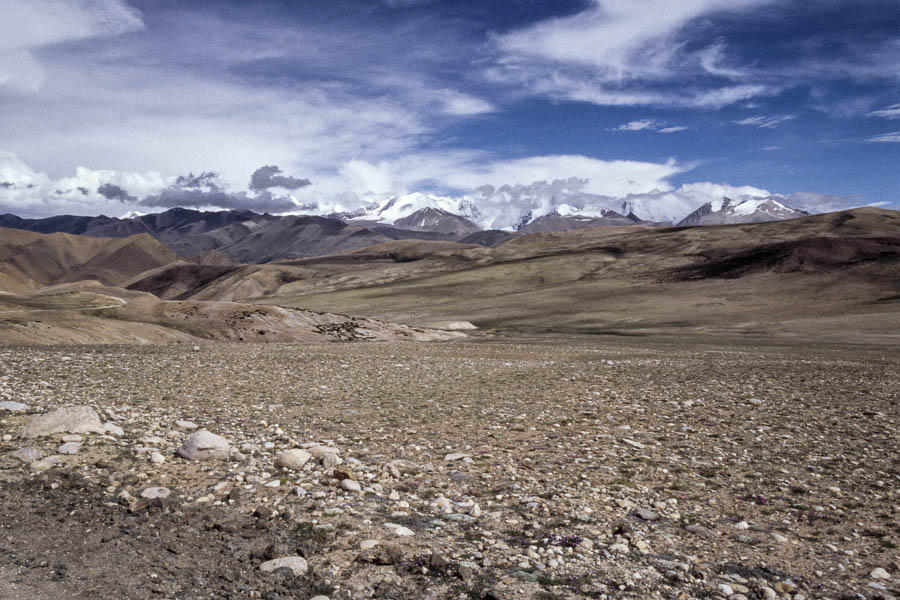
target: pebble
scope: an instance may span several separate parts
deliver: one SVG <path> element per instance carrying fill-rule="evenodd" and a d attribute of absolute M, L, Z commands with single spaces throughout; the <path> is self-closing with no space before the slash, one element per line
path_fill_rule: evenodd
<path fill-rule="evenodd" d="M 199 427 L 197 424 L 191 421 L 187 420 L 177 420 L 175 423 L 176 427 L 183 430 L 195 430 Z"/>
<path fill-rule="evenodd" d="M 372 539 L 361 541 L 359 546 L 361 550 L 367 550 L 375 547 L 380 543 L 376 540 Z"/>
<path fill-rule="evenodd" d="M 874 569 L 869 573 L 869 577 L 873 579 L 884 580 L 889 580 L 891 577 L 887 571 L 883 568 L 879 567 Z"/>
<path fill-rule="evenodd" d="M 5 410 L 15 412 L 25 411 L 29 409 L 29 406 L 26 404 L 14 401 L 2 401 L 0 404 L 0 410 Z"/>
<path fill-rule="evenodd" d="M 153 451 L 150 456 L 150 462 L 154 464 L 163 464 L 166 459 L 164 455 L 157 451 Z"/>

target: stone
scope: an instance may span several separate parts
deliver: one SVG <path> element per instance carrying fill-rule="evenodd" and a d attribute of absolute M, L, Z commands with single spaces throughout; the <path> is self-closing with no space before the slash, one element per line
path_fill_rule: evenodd
<path fill-rule="evenodd" d="M 260 565 L 261 572 L 272 572 L 277 569 L 284 568 L 290 569 L 295 576 L 302 576 L 308 571 L 308 565 L 306 560 L 299 556 L 289 556 L 266 561 Z"/>
<path fill-rule="evenodd" d="M 341 488 L 347 491 L 352 492 L 357 492 L 361 491 L 361 487 L 359 483 L 351 479 L 342 479 L 340 483 Z"/>
<path fill-rule="evenodd" d="M 343 463 L 343 459 L 339 455 L 335 454 L 325 454 L 321 460 L 322 466 L 327 469 L 329 468 L 333 468 Z"/>
<path fill-rule="evenodd" d="M 774 540 L 778 543 L 784 543 L 788 542 L 788 538 L 783 535 L 780 534 L 772 531 L 771 535 Z"/>
<path fill-rule="evenodd" d="M 196 460 L 200 461 L 211 460 L 226 460 L 229 456 L 230 445 L 225 438 L 212 433 L 205 429 L 201 429 L 191 434 L 185 441 L 178 451 L 178 455 L 189 460 Z"/>
<path fill-rule="evenodd" d="M 80 450 L 83 445 L 79 442 L 67 442 L 59 446 L 57 450 L 58 454 L 67 455 L 72 455 L 77 454 Z"/>
<path fill-rule="evenodd" d="M 188 430 L 192 431 L 198 428 L 197 424 L 191 421 L 187 420 L 177 420 L 175 423 L 176 427 L 183 430 Z"/>
<path fill-rule="evenodd" d="M 341 450 L 333 447 L 319 445 L 314 445 L 306 450 L 317 460 L 322 460 L 326 455 L 330 454 L 339 455 Z"/>
<path fill-rule="evenodd" d="M 0 410 L 4 410 L 14 412 L 19 412 L 28 410 L 29 406 L 26 404 L 14 401 L 2 401 L 0 404 Z"/>
<path fill-rule="evenodd" d="M 312 600 L 330 600 L 328 596 L 320 595 L 318 595 L 311 598 L 309 599 Z"/>
<path fill-rule="evenodd" d="M 124 430 L 119 426 L 111 422 L 107 422 L 103 424 L 105 432 L 116 437 L 120 437 L 124 435 Z"/>
<path fill-rule="evenodd" d="M 379 544 L 378 540 L 370 539 L 369 540 L 365 540 L 361 542 L 359 546 L 361 550 L 368 550 L 375 547 Z"/>
<path fill-rule="evenodd" d="M 351 469 L 347 468 L 335 468 L 332 475 L 334 479 L 343 480 L 355 480 L 357 479 L 354 473 Z"/>
<path fill-rule="evenodd" d="M 168 498 L 171 494 L 171 490 L 165 487 L 150 487 L 145 489 L 141 493 L 141 498 L 150 500 L 160 498 Z"/>
<path fill-rule="evenodd" d="M 62 457 L 57 455 L 51 455 L 28 464 L 30 469 L 38 472 L 47 470 L 60 463 L 63 462 Z"/>
<path fill-rule="evenodd" d="M 764 600 L 776 600 L 778 597 L 778 595 L 773 588 L 765 586 L 760 588 L 760 592 Z"/>
<path fill-rule="evenodd" d="M 385 527 L 389 529 L 393 530 L 396 535 L 406 537 L 413 536 L 416 534 L 411 530 L 398 524 L 390 523 L 385 523 Z"/>
<path fill-rule="evenodd" d="M 93 433 L 104 434 L 105 430 L 97 413 L 90 406 L 73 406 L 60 408 L 45 414 L 32 417 L 25 425 L 22 432 L 24 438 L 32 438 L 52 435 L 58 433 Z"/>
<path fill-rule="evenodd" d="M 444 460 L 450 462 L 463 459 L 471 456 L 464 453 L 450 453 L 444 456 Z"/>
<path fill-rule="evenodd" d="M 610 552 L 619 553 L 627 553 L 629 550 L 628 546 L 622 543 L 617 543 L 610 546 L 609 549 Z"/>
<path fill-rule="evenodd" d="M 710 537 L 714 534 L 711 530 L 704 526 L 699 524 L 693 523 L 685 526 L 685 530 L 700 536 L 705 537 Z"/>
<path fill-rule="evenodd" d="M 648 521 L 655 521 L 659 519 L 659 514 L 652 510 L 644 508 L 641 508 L 634 512 L 640 519 Z"/>
<path fill-rule="evenodd" d="M 312 458 L 312 454 L 302 449 L 291 449 L 282 452 L 277 455 L 275 461 L 275 466 L 286 469 L 297 470 L 301 470 L 306 463 Z"/>
<path fill-rule="evenodd" d="M 25 463 L 31 463 L 41 459 L 44 455 L 44 453 L 32 447 L 23 447 L 9 455 Z"/>
<path fill-rule="evenodd" d="M 166 460 L 164 455 L 157 451 L 153 451 L 150 456 L 150 462 L 154 464 L 163 464 Z"/>
<path fill-rule="evenodd" d="M 869 573 L 869 577 L 873 579 L 884 580 L 888 580 L 891 578 L 890 574 L 883 568 L 879 567 L 874 569 Z"/>

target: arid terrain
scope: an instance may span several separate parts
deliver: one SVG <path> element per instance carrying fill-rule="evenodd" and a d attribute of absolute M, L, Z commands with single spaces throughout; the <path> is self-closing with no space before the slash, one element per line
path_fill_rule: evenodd
<path fill-rule="evenodd" d="M 0 350 L 2 400 L 28 404 L 22 410 L 2 412 L 0 595 L 5 598 L 250 598 L 728 598 L 891 598 L 900 594 L 900 454 L 898 450 L 900 360 L 895 347 L 635 338 L 595 337 L 496 338 L 476 336 L 461 341 L 322 343 L 8 347 Z M 67 404 L 90 406 L 105 425 L 103 432 L 19 438 L 26 422 Z M 175 454 L 196 426 L 224 437 L 232 448 L 223 458 L 195 462 Z M 286 556 L 302 556 L 309 570 L 261 572 L 261 563 Z M 282 451 L 302 448 L 312 455 L 305 464 L 283 469 L 275 464 Z M 31 465 L 10 455 L 24 447 L 34 448 Z M 75 454 L 60 454 L 64 440 L 75 440 Z"/>
<path fill-rule="evenodd" d="M 696 599 L 885 600 L 900 597 L 900 241 L 900 220 L 895 211 L 862 209 L 775 222 L 709 227 L 600 227 L 509 236 L 493 247 L 442 240 L 395 239 L 347 252 L 264 264 L 237 264 L 212 250 L 187 260 L 147 233 L 118 239 L 0 229 L 0 598 L 123 598 L 480 599 Z"/>

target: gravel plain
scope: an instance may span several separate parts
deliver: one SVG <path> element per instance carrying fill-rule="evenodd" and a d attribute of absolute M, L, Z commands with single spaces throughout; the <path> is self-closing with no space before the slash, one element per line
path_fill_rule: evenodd
<path fill-rule="evenodd" d="M 85 346 L 0 347 L 0 598 L 455 598 L 466 599 L 697 598 L 886 599 L 900 597 L 900 354 L 895 346 L 821 345 L 813 342 L 548 336 L 494 339 L 477 335 L 467 341 Z M 22 438 L 25 425 L 63 406 L 91 406 L 105 433 L 58 433 Z M 185 440 L 203 429 L 225 439 L 224 453 L 193 461 L 177 455 Z"/>

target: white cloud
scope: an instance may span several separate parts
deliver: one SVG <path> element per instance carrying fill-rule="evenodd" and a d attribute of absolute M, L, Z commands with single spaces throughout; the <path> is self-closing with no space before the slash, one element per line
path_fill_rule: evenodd
<path fill-rule="evenodd" d="M 594 0 L 588 8 L 574 15 L 550 19 L 522 29 L 495 36 L 493 41 L 499 55 L 496 65 L 487 72 L 488 79 L 518 84 L 535 94 L 605 105 L 651 105 L 681 107 L 718 108 L 754 97 L 776 94 L 779 87 L 767 82 L 747 82 L 748 74 L 728 58 L 724 43 L 718 42 L 696 49 L 688 49 L 682 36 L 687 28 L 698 19 L 725 12 L 745 12 L 776 0 L 689 0 L 678 2 L 663 0 L 632 1 L 628 0 Z M 686 76 L 704 75 L 712 80 L 687 85 L 683 84 Z"/>
<path fill-rule="evenodd" d="M 133 197 L 155 193 L 167 185 L 167 180 L 158 172 L 118 172 L 107 170 L 94 170 L 79 166 L 72 175 L 54 179 L 45 173 L 35 170 L 14 153 L 0 150 L 0 211 L 14 213 L 20 216 L 47 216 L 55 214 L 120 215 L 127 211 L 131 204 L 108 198 L 98 192 L 101 185 L 110 184 L 120 187 Z"/>
<path fill-rule="evenodd" d="M 17 92 L 36 93 L 46 81 L 46 75 L 34 52 L 42 47 L 94 37 L 113 36 L 142 29 L 143 23 L 140 14 L 123 0 L 0 0 L 0 12 L 6 24 L 0 39 L 0 86 Z"/>
<path fill-rule="evenodd" d="M 658 130 L 659 133 L 668 134 L 680 132 L 689 130 L 689 128 L 685 126 L 672 126 L 670 127 L 665 127 Z"/>
<path fill-rule="evenodd" d="M 631 121 L 609 130 L 612 131 L 626 131 L 630 132 L 648 130 L 657 130 L 662 124 L 657 121 L 649 119 L 644 119 L 642 120 Z"/>
<path fill-rule="evenodd" d="M 877 135 L 866 138 L 865 142 L 876 143 L 900 143 L 900 131 L 891 132 Z"/>
<path fill-rule="evenodd" d="M 896 118 L 900 118 L 900 104 L 895 104 L 884 109 L 876 110 L 867 114 L 870 116 L 879 117 L 892 119 Z"/>
<path fill-rule="evenodd" d="M 773 128 L 784 122 L 796 118 L 792 115 L 774 115 L 772 116 L 760 116 L 748 117 L 740 120 L 732 121 L 736 124 L 744 126 L 754 126 L 762 128 Z"/>
<path fill-rule="evenodd" d="M 645 119 L 628 122 L 609 130 L 612 131 L 625 132 L 652 131 L 667 134 L 685 131 L 689 129 L 687 126 L 667 126 L 666 123 L 650 119 Z"/>

